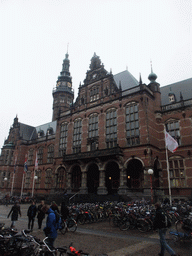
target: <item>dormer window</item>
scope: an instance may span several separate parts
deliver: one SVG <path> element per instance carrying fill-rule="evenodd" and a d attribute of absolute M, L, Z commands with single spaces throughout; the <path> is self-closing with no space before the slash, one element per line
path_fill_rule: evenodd
<path fill-rule="evenodd" d="M 170 103 L 174 103 L 175 101 L 175 95 L 174 94 L 170 94 L 169 97 L 169 101 Z"/>
<path fill-rule="evenodd" d="M 50 126 L 47 130 L 47 135 L 52 135 L 53 133 L 53 128 L 51 127 Z"/>
<path fill-rule="evenodd" d="M 40 138 L 44 136 L 44 131 L 42 130 L 41 129 L 38 133 L 38 138 Z"/>

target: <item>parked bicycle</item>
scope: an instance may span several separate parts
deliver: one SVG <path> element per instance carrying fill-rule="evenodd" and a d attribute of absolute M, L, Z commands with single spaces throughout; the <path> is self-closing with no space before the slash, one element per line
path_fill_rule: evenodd
<path fill-rule="evenodd" d="M 68 217 L 66 220 L 62 219 L 61 228 L 60 226 L 59 230 L 63 235 L 68 231 L 72 232 L 74 233 L 77 229 L 77 223 L 72 217 Z"/>

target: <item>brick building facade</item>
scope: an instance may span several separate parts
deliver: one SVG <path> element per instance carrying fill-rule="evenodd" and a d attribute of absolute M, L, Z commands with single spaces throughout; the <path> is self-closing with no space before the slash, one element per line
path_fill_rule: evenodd
<path fill-rule="evenodd" d="M 153 197 L 165 197 L 168 193 L 167 166 L 164 133 L 164 128 L 178 141 L 179 147 L 175 153 L 168 152 L 171 193 L 174 198 L 190 198 L 192 193 L 192 119 L 192 93 L 190 89 L 192 84 L 192 78 L 173 84 L 162 87 L 156 82 L 157 77 L 152 70 L 148 78 L 150 82 L 148 85 L 142 83 L 141 76 L 139 83 L 127 70 L 115 75 L 106 71 L 100 59 L 96 54 L 92 57 L 90 66 L 83 83 L 79 85 L 78 95 L 74 102 L 74 94 L 72 86 L 72 80 L 69 69 L 70 65 L 68 52 L 63 62 L 62 69 L 53 92 L 53 117 L 51 122 L 37 127 L 29 126 L 19 122 L 18 117 L 15 118 L 1 152 L 0 163 L 0 174 L 1 192 L 8 192 L 19 195 L 23 184 L 23 193 L 29 193 L 48 195 L 51 193 L 68 191 L 69 195 L 78 192 L 82 194 L 94 193 L 100 195 L 115 194 L 131 196 L 150 197 L 152 191 Z M 27 155 L 28 170 L 24 173 L 24 163 Z M 39 166 L 35 167 L 36 153 Z M 149 168 L 153 170 L 152 177 L 148 173 Z"/>

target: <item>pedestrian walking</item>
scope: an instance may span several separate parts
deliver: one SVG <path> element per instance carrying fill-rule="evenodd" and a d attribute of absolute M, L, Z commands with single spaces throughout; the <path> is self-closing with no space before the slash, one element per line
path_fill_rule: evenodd
<path fill-rule="evenodd" d="M 61 215 L 62 219 L 66 220 L 69 215 L 69 210 L 67 206 L 66 207 L 64 200 L 61 204 Z"/>
<path fill-rule="evenodd" d="M 12 223 L 11 224 L 11 228 L 14 228 L 15 226 L 15 221 L 19 220 L 18 219 L 18 215 L 20 215 L 21 218 L 21 213 L 20 206 L 17 201 L 16 203 L 15 201 L 15 203 L 12 207 L 7 217 L 8 219 L 11 214 L 11 219 Z"/>
<path fill-rule="evenodd" d="M 162 206 L 161 208 L 161 203 L 157 202 L 155 205 L 156 210 L 156 214 L 153 223 L 155 231 L 157 228 L 159 231 L 160 242 L 161 248 L 161 252 L 157 255 L 162 256 L 164 256 L 165 252 L 166 249 L 168 253 L 173 256 L 179 256 L 174 251 L 167 243 L 165 238 L 166 236 L 167 229 L 165 225 L 165 217 L 163 213 Z"/>
<path fill-rule="evenodd" d="M 28 220 L 28 230 L 29 228 L 32 232 L 33 230 L 35 217 L 37 212 L 37 209 L 35 201 L 32 201 L 32 203 L 29 207 L 27 212 Z"/>
<path fill-rule="evenodd" d="M 45 214 L 42 210 L 42 208 L 44 205 L 44 201 L 42 200 L 40 204 L 41 205 L 38 205 L 37 211 L 38 211 L 37 215 L 38 223 L 38 229 L 41 229 L 43 220 L 45 218 Z"/>
<path fill-rule="evenodd" d="M 54 242 L 57 237 L 56 219 L 56 216 L 54 212 L 50 207 L 48 204 L 46 204 L 42 207 L 42 211 L 46 214 L 48 214 L 46 221 L 46 225 L 44 229 L 43 230 L 46 236 L 47 238 L 48 236 L 48 244 L 52 249 L 54 246 Z"/>

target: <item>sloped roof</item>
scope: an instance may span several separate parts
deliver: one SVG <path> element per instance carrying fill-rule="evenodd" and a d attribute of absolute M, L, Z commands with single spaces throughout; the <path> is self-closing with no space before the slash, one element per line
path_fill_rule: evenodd
<path fill-rule="evenodd" d="M 25 140 L 29 140 L 31 139 L 31 135 L 34 133 L 35 129 L 36 128 L 22 123 L 19 123 L 19 127 L 20 137 Z"/>
<path fill-rule="evenodd" d="M 178 82 L 174 83 L 166 86 L 160 87 L 161 97 L 161 105 L 165 105 L 170 104 L 169 99 L 169 94 L 171 93 L 175 95 L 176 101 L 177 102 L 181 101 L 180 100 L 180 93 L 182 94 L 183 100 L 185 100 L 192 99 L 192 78 L 191 78 Z"/>
<path fill-rule="evenodd" d="M 19 123 L 20 127 L 20 137 L 25 140 L 27 140 L 27 141 L 36 139 L 40 130 L 44 132 L 44 135 L 46 135 L 48 129 L 51 128 L 52 128 L 54 134 L 56 133 L 56 129 L 57 121 L 52 121 L 54 122 L 50 122 L 46 124 L 45 124 L 35 127 L 30 126 L 22 123 Z"/>
<path fill-rule="evenodd" d="M 131 73 L 127 70 L 124 71 L 119 73 L 115 75 L 114 74 L 114 79 L 117 85 L 117 87 L 119 87 L 119 83 L 121 83 L 122 92 L 123 91 L 139 85 L 139 83 Z"/>

